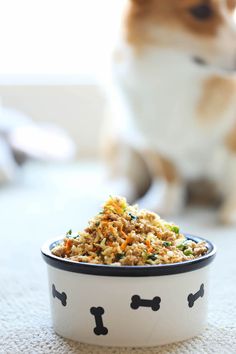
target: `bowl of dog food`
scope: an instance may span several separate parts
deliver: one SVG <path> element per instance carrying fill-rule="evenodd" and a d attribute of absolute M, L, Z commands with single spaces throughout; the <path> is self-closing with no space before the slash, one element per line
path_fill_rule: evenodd
<path fill-rule="evenodd" d="M 41 249 L 44 260 L 47 264 L 52 318 L 55 332 L 63 337 L 89 344 L 111 346 L 145 347 L 162 345 L 188 339 L 200 334 L 206 326 L 209 285 L 209 270 L 216 253 L 216 247 L 208 240 L 182 233 L 177 225 L 167 222 L 152 212 L 128 205 L 123 197 L 110 197 L 96 216 L 90 220 L 85 231 L 73 233 L 71 229 L 63 236 L 46 242 Z"/>

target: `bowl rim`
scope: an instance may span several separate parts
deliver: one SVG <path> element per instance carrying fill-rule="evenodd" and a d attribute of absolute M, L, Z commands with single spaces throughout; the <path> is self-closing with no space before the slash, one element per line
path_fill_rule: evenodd
<path fill-rule="evenodd" d="M 201 257 L 192 260 L 176 263 L 156 265 L 132 266 L 122 266 L 98 264 L 93 264 L 89 263 L 72 261 L 56 256 L 51 253 L 51 249 L 57 244 L 63 240 L 65 236 L 49 240 L 42 246 L 41 251 L 44 261 L 49 265 L 55 268 L 69 272 L 87 274 L 101 276 L 137 277 L 156 276 L 170 275 L 183 273 L 193 271 L 207 266 L 214 260 L 216 253 L 216 247 L 213 243 L 206 239 L 186 233 L 183 233 L 187 239 L 197 242 L 205 241 L 207 243 L 208 253 Z"/>

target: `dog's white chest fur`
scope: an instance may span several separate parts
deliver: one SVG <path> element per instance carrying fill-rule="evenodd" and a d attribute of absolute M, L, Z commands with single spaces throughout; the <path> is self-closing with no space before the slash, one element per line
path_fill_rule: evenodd
<path fill-rule="evenodd" d="M 125 59 L 114 65 L 114 74 L 116 85 L 120 88 L 119 92 L 122 96 L 122 110 L 126 121 L 122 126 L 123 134 L 127 140 L 138 148 L 146 145 L 157 151 L 167 158 L 175 162 L 182 175 L 187 178 L 209 177 L 215 179 L 220 178 L 222 169 L 225 162 L 225 156 L 220 142 L 230 123 L 232 112 L 227 111 L 225 119 L 217 119 L 217 124 L 212 123 L 208 124 L 200 121 L 197 117 L 197 106 L 202 93 L 203 83 L 211 73 L 193 63 L 190 58 L 186 58 L 173 52 L 150 49 L 144 55 L 134 55 L 127 47 L 124 51 Z"/>

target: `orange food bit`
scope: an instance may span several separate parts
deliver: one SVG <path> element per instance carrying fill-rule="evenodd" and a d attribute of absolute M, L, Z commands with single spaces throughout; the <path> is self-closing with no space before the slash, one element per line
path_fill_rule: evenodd
<path fill-rule="evenodd" d="M 127 245 L 127 240 L 123 242 L 121 246 L 121 250 L 124 251 Z"/>
<path fill-rule="evenodd" d="M 66 248 L 66 253 L 69 253 L 73 244 L 73 241 L 71 239 L 67 239 L 66 242 L 65 246 Z"/>
<path fill-rule="evenodd" d="M 149 249 L 151 247 L 151 243 L 150 240 L 146 240 L 146 244 Z"/>
<path fill-rule="evenodd" d="M 127 244 L 131 243 L 133 240 L 134 239 L 130 236 L 128 236 L 126 242 L 127 240 Z"/>
<path fill-rule="evenodd" d="M 133 240 L 134 239 L 130 236 L 126 236 L 126 240 L 122 243 L 121 247 L 122 251 L 124 251 L 128 244 L 132 242 Z"/>
<path fill-rule="evenodd" d="M 123 230 L 120 230 L 121 235 L 125 238 L 127 238 L 128 237 Z"/>

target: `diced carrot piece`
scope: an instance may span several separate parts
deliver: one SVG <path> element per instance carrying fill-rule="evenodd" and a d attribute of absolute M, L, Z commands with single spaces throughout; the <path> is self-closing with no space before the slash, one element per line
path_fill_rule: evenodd
<path fill-rule="evenodd" d="M 127 241 L 124 241 L 121 246 L 121 250 L 124 251 L 127 245 Z"/>
<path fill-rule="evenodd" d="M 131 243 L 133 240 L 134 239 L 130 236 L 128 236 L 126 242 L 127 240 L 127 244 Z"/>
<path fill-rule="evenodd" d="M 65 244 L 66 248 L 66 251 L 67 253 L 70 252 L 71 248 L 73 244 L 73 241 L 71 239 L 67 239 L 66 242 L 66 246 Z"/>
<path fill-rule="evenodd" d="M 150 240 L 146 240 L 146 244 L 149 249 L 151 247 L 151 243 Z"/>
<path fill-rule="evenodd" d="M 123 230 L 120 231 L 120 232 L 123 237 L 126 238 L 127 238 L 127 236 Z"/>

